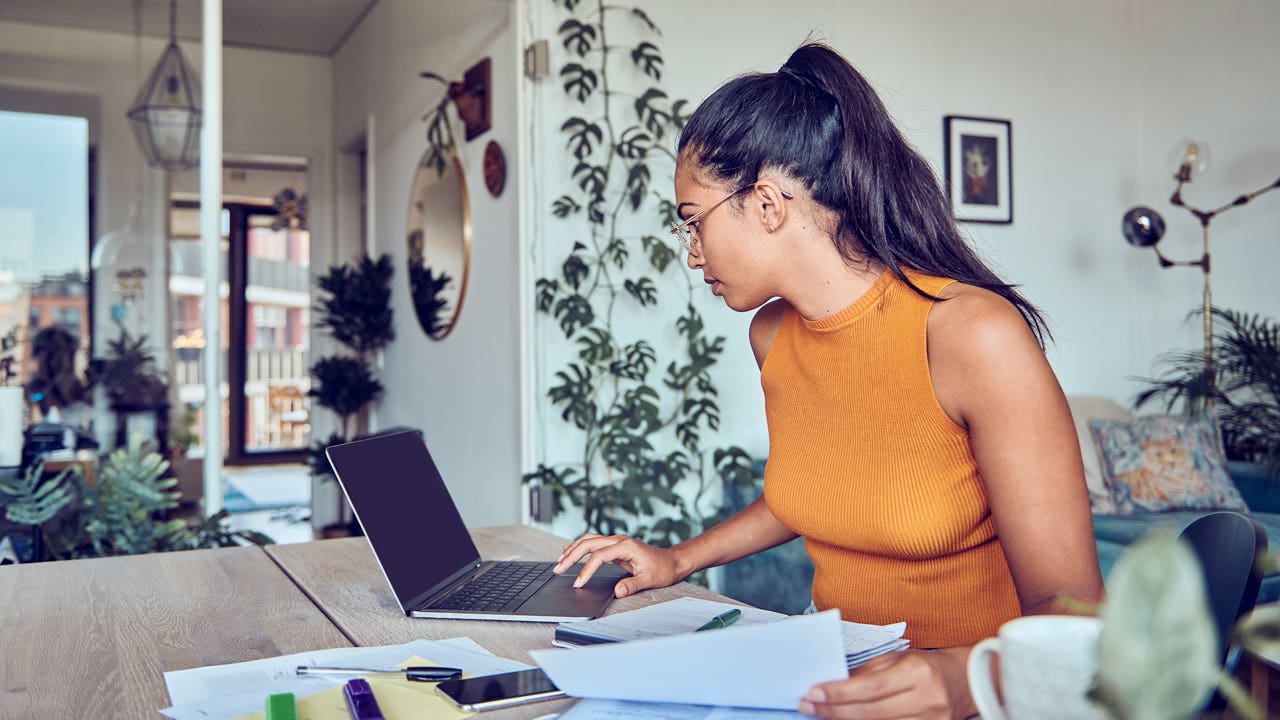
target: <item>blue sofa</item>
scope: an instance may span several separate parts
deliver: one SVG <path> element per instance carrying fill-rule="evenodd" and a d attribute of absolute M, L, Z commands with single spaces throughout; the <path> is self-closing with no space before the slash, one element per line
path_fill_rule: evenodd
<path fill-rule="evenodd" d="M 1122 515 L 1094 514 L 1094 530 L 1103 577 L 1107 577 L 1116 560 L 1128 544 L 1155 526 L 1164 526 L 1179 531 L 1195 519 L 1204 515 L 1207 511 L 1180 511 Z M 1280 478 L 1270 477 L 1262 466 L 1247 463 L 1229 462 L 1229 468 L 1233 481 L 1250 509 L 1247 515 L 1261 524 L 1267 532 L 1269 548 L 1274 552 L 1280 551 Z M 1280 574 L 1265 577 L 1260 588 L 1258 603 L 1280 601 Z"/>

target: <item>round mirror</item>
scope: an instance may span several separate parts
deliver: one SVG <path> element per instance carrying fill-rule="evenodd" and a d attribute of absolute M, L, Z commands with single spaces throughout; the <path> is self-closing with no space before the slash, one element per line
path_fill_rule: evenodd
<path fill-rule="evenodd" d="M 407 228 L 408 274 L 415 312 L 422 328 L 429 337 L 439 341 L 447 336 L 456 324 L 466 291 L 469 271 L 472 230 L 469 202 L 461 164 L 455 155 L 450 154 L 440 167 L 426 162 L 419 163 L 411 191 Z"/>

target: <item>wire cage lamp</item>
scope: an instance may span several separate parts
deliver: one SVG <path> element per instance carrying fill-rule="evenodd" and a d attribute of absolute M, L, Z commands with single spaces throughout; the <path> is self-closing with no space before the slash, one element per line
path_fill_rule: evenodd
<path fill-rule="evenodd" d="M 189 170 L 199 165 L 199 139 L 202 122 L 202 114 L 198 99 L 201 95 L 199 81 L 185 59 L 176 41 L 176 0 L 170 0 L 169 43 L 127 113 L 138 144 L 150 166 L 170 171 Z"/>

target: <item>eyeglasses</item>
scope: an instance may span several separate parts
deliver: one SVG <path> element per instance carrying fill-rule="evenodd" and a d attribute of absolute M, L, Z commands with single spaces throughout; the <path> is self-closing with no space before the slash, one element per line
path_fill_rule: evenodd
<path fill-rule="evenodd" d="M 670 231 L 677 239 L 685 252 L 691 254 L 695 252 L 695 247 L 699 252 L 701 248 L 700 239 L 696 233 L 698 220 L 725 202 L 737 195 L 756 187 L 759 180 L 734 191 L 680 223 L 673 222 L 669 224 Z M 792 194 L 784 190 L 778 189 L 785 199 L 795 199 Z"/>

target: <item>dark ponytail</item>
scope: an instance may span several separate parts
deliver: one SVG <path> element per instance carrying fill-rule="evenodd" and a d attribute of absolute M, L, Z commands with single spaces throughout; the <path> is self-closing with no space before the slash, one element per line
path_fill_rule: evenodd
<path fill-rule="evenodd" d="M 796 50 L 778 72 L 742 75 L 716 90 L 690 117 L 679 140 L 679 152 L 717 179 L 731 186 L 747 185 L 761 176 L 762 171 L 775 169 L 805 183 L 814 200 L 838 216 L 833 239 L 842 257 L 851 264 L 865 258 L 878 260 L 921 295 L 937 300 L 906 279 L 903 268 L 948 278 L 993 291 L 1013 304 L 1042 345 L 1050 333 L 1039 311 L 1011 285 L 1002 281 L 971 249 L 958 231 L 948 202 L 930 165 L 901 135 L 872 87 L 843 57 L 825 44 L 809 43 Z"/>

